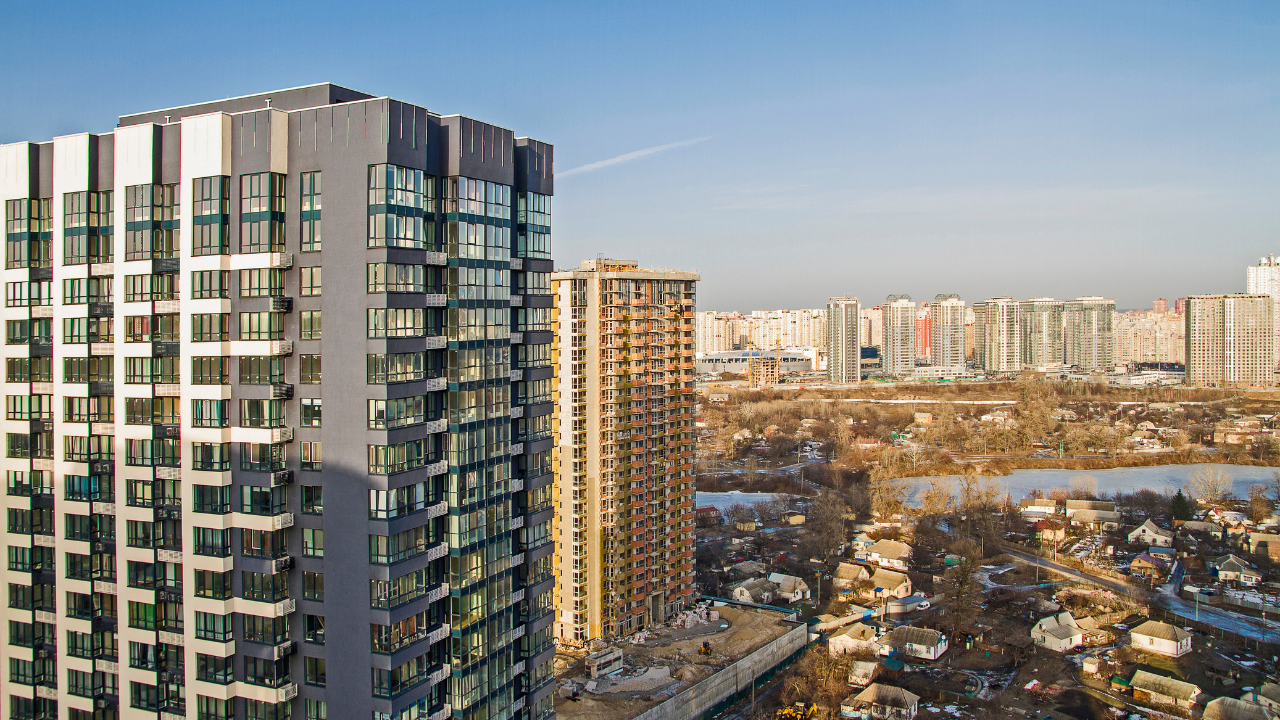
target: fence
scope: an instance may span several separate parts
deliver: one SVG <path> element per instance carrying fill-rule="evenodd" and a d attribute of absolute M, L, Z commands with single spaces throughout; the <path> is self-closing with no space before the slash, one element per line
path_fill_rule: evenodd
<path fill-rule="evenodd" d="M 1182 627 L 1189 627 L 1203 634 L 1211 637 L 1230 641 L 1239 645 L 1246 650 L 1252 650 L 1260 654 L 1276 656 L 1280 656 L 1280 642 L 1270 640 L 1266 641 L 1225 630 L 1208 622 L 1195 620 L 1169 611 L 1153 605 L 1150 609 L 1150 618 Z"/>

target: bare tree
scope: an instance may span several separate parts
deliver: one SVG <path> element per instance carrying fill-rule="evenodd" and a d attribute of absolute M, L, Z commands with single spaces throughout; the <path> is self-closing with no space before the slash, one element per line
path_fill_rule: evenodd
<path fill-rule="evenodd" d="M 934 526 L 939 518 L 949 515 L 954 510 L 955 498 L 951 479 L 943 477 L 931 477 L 926 488 L 920 494 L 921 515 L 929 525 Z"/>
<path fill-rule="evenodd" d="M 806 522 L 808 533 L 807 537 L 813 553 L 825 557 L 835 550 L 846 541 L 844 517 L 850 509 L 836 493 L 825 492 L 811 506 Z"/>
<path fill-rule="evenodd" d="M 870 489 L 871 493 L 871 509 L 873 514 L 884 518 L 888 518 L 902 511 L 908 492 L 907 482 L 903 479 L 891 477 L 888 472 L 880 468 L 874 468 L 871 473 Z"/>
<path fill-rule="evenodd" d="M 1268 498 L 1268 489 L 1266 485 L 1260 484 L 1252 484 L 1249 490 L 1249 509 L 1252 520 L 1256 523 L 1260 523 L 1272 514 L 1273 505 Z"/>
<path fill-rule="evenodd" d="M 1098 487 L 1098 480 L 1092 476 L 1086 474 L 1072 477 L 1069 482 L 1070 491 L 1072 499 L 1086 500 L 1095 499 Z"/>
<path fill-rule="evenodd" d="M 978 612 L 975 596 L 981 588 L 976 577 L 982 562 L 980 549 L 977 543 L 967 538 L 962 538 L 953 543 L 950 549 L 951 553 L 957 557 L 956 563 L 948 568 L 944 576 L 943 594 L 947 601 L 943 613 L 943 622 L 952 639 L 973 621 Z"/>
<path fill-rule="evenodd" d="M 754 507 L 745 503 L 734 503 L 728 507 L 726 513 L 732 522 L 744 522 L 751 521 L 756 519 L 756 512 Z"/>
<path fill-rule="evenodd" d="M 1185 488 L 1188 493 L 1197 499 L 1212 506 L 1220 506 L 1232 495 L 1232 479 L 1229 473 L 1215 465 L 1200 465 L 1192 474 L 1188 480 Z"/>

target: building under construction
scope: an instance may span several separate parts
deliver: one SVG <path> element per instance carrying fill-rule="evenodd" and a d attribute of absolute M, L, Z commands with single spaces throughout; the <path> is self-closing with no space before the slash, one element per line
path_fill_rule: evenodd
<path fill-rule="evenodd" d="M 553 362 L 558 368 L 559 398 L 555 423 L 558 448 L 556 554 L 556 639 L 568 645 L 581 646 L 592 640 L 626 635 L 663 622 L 694 598 L 694 309 L 696 273 L 642 269 L 633 261 L 596 259 L 583 262 L 581 269 L 552 274 L 556 311 Z"/>

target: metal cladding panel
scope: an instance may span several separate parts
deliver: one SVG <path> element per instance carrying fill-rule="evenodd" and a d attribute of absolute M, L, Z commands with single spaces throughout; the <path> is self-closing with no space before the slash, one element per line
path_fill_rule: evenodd
<path fill-rule="evenodd" d="M 384 126 L 387 138 L 387 162 L 401 166 L 422 169 L 429 174 L 434 175 L 436 166 L 429 164 L 428 139 L 432 133 L 430 117 L 426 109 L 396 100 L 383 100 Z"/>
<path fill-rule="evenodd" d="M 115 134 L 105 134 L 103 135 L 92 136 L 94 152 L 93 162 L 96 174 L 95 190 L 105 190 L 112 189 L 114 185 L 115 145 Z"/>
<path fill-rule="evenodd" d="M 441 118 L 441 129 L 446 154 L 443 165 L 443 174 L 447 176 L 461 176 L 508 185 L 515 185 L 514 135 L 511 131 L 468 118 L 454 115 Z"/>
<path fill-rule="evenodd" d="M 36 184 L 38 193 L 37 197 L 44 198 L 52 197 L 53 190 L 54 147 L 52 142 L 37 144 L 38 160 L 38 175 Z"/>
<path fill-rule="evenodd" d="M 159 165 L 158 174 L 161 183 L 168 184 L 179 183 L 181 173 L 181 127 L 178 123 L 159 126 L 160 140 L 160 152 L 157 159 Z"/>
<path fill-rule="evenodd" d="M 282 110 L 297 110 L 338 104 L 373 98 L 372 95 L 329 83 L 321 83 L 315 85 L 255 94 L 179 107 L 121 116 L 119 122 L 120 127 L 141 124 L 171 122 L 187 117 L 215 112 L 239 113 L 270 106 Z"/>
<path fill-rule="evenodd" d="M 516 180 L 516 190 L 531 192 L 547 195 L 554 195 L 554 146 L 531 138 L 517 138 L 515 142 Z"/>

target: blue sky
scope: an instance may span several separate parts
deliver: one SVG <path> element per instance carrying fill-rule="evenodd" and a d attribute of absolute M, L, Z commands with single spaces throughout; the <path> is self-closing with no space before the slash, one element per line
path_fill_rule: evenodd
<path fill-rule="evenodd" d="M 392 3 L 24 3 L 6 9 L 6 42 L 0 45 L 0 143 L 112 127 L 119 114 L 326 80 L 503 125 L 558 146 L 554 236 L 557 265 L 565 268 L 597 253 L 701 272 L 700 309 L 741 309 L 821 306 L 830 295 L 853 294 L 873 303 L 894 292 L 922 299 L 955 291 L 970 302 L 994 295 L 1112 295 L 1122 307 L 1149 307 L 1152 297 L 1244 290 L 1244 268 L 1280 244 L 1280 3 L 1035 3 L 751 3 Z"/>

